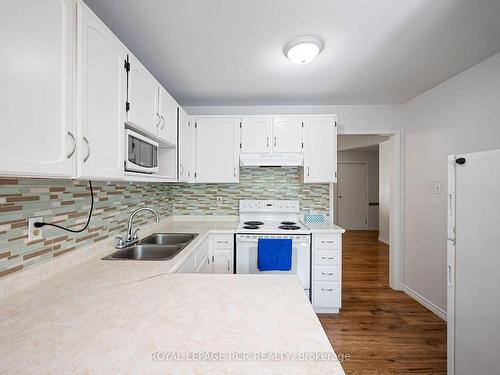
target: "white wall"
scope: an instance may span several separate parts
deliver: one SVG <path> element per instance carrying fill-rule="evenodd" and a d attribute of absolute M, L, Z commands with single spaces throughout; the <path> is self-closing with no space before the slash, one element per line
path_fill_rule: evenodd
<path fill-rule="evenodd" d="M 446 204 L 447 155 L 500 148 L 500 53 L 499 53 L 406 103 L 403 107 L 403 120 L 405 136 L 404 192 L 405 222 L 405 232 L 404 277 L 406 286 L 423 297 L 442 310 L 446 311 Z M 432 183 L 436 181 L 440 181 L 444 190 L 440 196 L 432 193 Z"/>
<path fill-rule="evenodd" d="M 379 218 L 379 240 L 388 244 L 390 237 L 390 196 L 393 185 L 392 177 L 393 175 L 393 160 L 394 154 L 393 149 L 393 140 L 392 138 L 379 144 L 379 212 L 378 210 Z"/>
<path fill-rule="evenodd" d="M 367 151 L 346 150 L 338 153 L 338 163 L 347 162 L 364 162 L 368 163 L 368 202 L 379 202 L 379 150 Z M 368 228 L 371 230 L 377 230 L 379 226 L 378 206 L 369 206 L 368 223 Z"/>

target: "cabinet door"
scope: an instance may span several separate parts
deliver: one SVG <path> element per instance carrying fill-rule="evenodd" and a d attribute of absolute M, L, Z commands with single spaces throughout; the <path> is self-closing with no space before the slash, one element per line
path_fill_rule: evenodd
<path fill-rule="evenodd" d="M 272 151 L 271 139 L 272 137 L 272 120 L 269 118 L 243 118 L 241 121 L 241 153 L 268 153 Z"/>
<path fill-rule="evenodd" d="M 177 110 L 178 106 L 176 101 L 172 97 L 162 86 L 159 86 L 159 113 L 160 117 L 159 132 L 159 138 L 173 146 L 177 145 Z"/>
<path fill-rule="evenodd" d="M 123 150 L 126 94 L 126 72 L 124 66 L 126 58 L 126 49 L 114 35 L 83 2 L 78 2 L 78 38 L 77 42 L 78 54 L 78 82 L 79 86 L 78 95 L 78 142 L 80 146 L 78 150 L 77 174 L 79 178 L 89 178 L 114 179 L 122 178 L 124 174 L 123 162 L 124 154 Z"/>
<path fill-rule="evenodd" d="M 128 74 L 128 100 L 130 107 L 127 113 L 127 122 L 136 127 L 154 136 L 158 136 L 158 128 L 160 124 L 160 117 L 158 113 L 158 83 L 154 78 L 147 70 L 133 55 L 129 53 L 130 70 Z"/>
<path fill-rule="evenodd" d="M 196 121 L 196 164 L 195 181 L 201 183 L 225 183 L 238 182 L 239 178 L 239 120 L 234 118 L 203 118 Z"/>
<path fill-rule="evenodd" d="M 0 148 L 0 175 L 7 175 L 53 177 L 72 177 L 74 170 L 76 141 L 73 100 L 76 28 L 76 6 L 73 0 L 16 0 L 18 1 L 0 1 L 0 70 L 1 74 L 0 109 L 2 116 L 0 127 L 3 142 Z"/>
<path fill-rule="evenodd" d="M 304 182 L 317 183 L 329 183 L 335 181 L 336 163 L 336 155 L 335 144 L 336 134 L 335 117 L 325 117 L 323 118 L 306 118 L 304 121 L 304 161 L 303 178 Z"/>
<path fill-rule="evenodd" d="M 213 249 L 213 274 L 229 274 L 233 273 L 233 254 L 232 250 L 227 250 Z"/>
<path fill-rule="evenodd" d="M 303 131 L 303 124 L 301 118 L 289 117 L 291 118 L 275 118 L 273 125 L 273 152 L 280 153 L 302 153 Z"/>
<path fill-rule="evenodd" d="M 194 136 L 194 125 L 191 118 L 188 115 L 180 106 L 179 108 L 179 142 L 178 146 L 179 152 L 179 163 L 178 170 L 180 182 L 192 182 L 192 176 L 194 173 L 192 170 L 192 166 L 193 162 L 192 155 L 194 144 L 191 143 Z"/>

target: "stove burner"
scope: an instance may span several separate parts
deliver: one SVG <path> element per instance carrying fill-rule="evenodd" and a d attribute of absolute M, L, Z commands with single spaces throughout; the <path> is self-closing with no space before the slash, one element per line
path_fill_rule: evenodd
<path fill-rule="evenodd" d="M 283 225 L 279 226 L 279 229 L 288 230 L 296 230 L 300 229 L 300 226 L 294 225 Z"/>
<path fill-rule="evenodd" d="M 253 226 L 263 225 L 264 223 L 260 221 L 248 221 L 243 223 L 246 225 Z"/>
<path fill-rule="evenodd" d="M 281 222 L 281 224 L 289 226 L 290 225 L 294 225 L 297 223 L 290 221 L 285 221 Z"/>
<path fill-rule="evenodd" d="M 259 229 L 259 226 L 255 225 L 246 225 L 242 227 L 245 229 L 250 229 L 252 230 Z"/>

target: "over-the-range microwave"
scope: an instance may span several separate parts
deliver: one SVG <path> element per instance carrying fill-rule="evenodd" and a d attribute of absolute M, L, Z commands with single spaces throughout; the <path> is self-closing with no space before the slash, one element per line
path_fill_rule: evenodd
<path fill-rule="evenodd" d="M 151 174 L 159 172 L 158 157 L 159 144 L 151 139 L 129 129 L 125 129 L 125 170 L 127 171 L 145 173 Z"/>

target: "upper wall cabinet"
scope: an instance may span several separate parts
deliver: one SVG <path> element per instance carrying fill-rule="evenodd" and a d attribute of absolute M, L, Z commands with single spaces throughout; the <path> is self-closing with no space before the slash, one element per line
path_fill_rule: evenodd
<path fill-rule="evenodd" d="M 337 168 L 337 162 L 336 158 L 337 150 L 336 144 L 337 140 L 336 116 L 329 116 L 327 117 L 308 117 L 304 118 L 304 153 L 303 182 L 310 183 L 323 183 L 336 182 Z"/>
<path fill-rule="evenodd" d="M 239 141 L 240 137 L 239 128 L 240 119 L 236 118 L 198 118 L 196 121 L 196 159 L 195 182 L 204 183 L 233 183 L 239 181 Z"/>
<path fill-rule="evenodd" d="M 273 122 L 273 152 L 280 153 L 302 153 L 303 141 L 303 123 L 301 118 L 297 117 L 286 117 L 282 118 L 275 118 Z"/>
<path fill-rule="evenodd" d="M 129 53 L 128 58 L 129 67 L 128 78 L 128 99 L 127 122 L 143 131 L 148 133 L 154 137 L 158 137 L 158 131 L 161 121 L 158 109 L 159 102 L 158 97 L 159 93 L 158 89 L 159 85 L 155 79 L 149 72 L 133 55 Z"/>
<path fill-rule="evenodd" d="M 242 118 L 241 123 L 241 153 L 268 153 L 272 152 L 272 142 L 273 131 L 272 133 L 273 123 L 271 118 L 254 118 L 251 117 L 247 118 Z"/>
<path fill-rule="evenodd" d="M 158 88 L 158 98 L 159 102 L 158 109 L 158 113 L 160 120 L 158 133 L 158 137 L 162 140 L 173 146 L 177 145 L 177 114 L 178 104 L 172 97 L 163 87 L 159 85 Z"/>
<path fill-rule="evenodd" d="M 0 175 L 34 176 L 47 177 L 72 177 L 74 165 L 76 145 L 73 100 L 75 59 L 74 54 L 76 35 L 76 9 L 75 2 L 71 0 L 22 0 L 22 1 L 0 1 L 0 79 L 1 83 L 0 102 L 2 145 L 0 149 Z"/>
<path fill-rule="evenodd" d="M 78 37 L 77 41 L 78 91 L 77 99 L 78 113 L 77 123 L 78 127 L 77 178 L 112 179 L 121 179 L 124 174 L 123 162 L 124 158 L 124 133 L 126 93 L 126 73 L 124 65 L 127 55 L 126 49 L 114 35 L 95 15 L 85 4 L 79 2 L 77 10 Z"/>
<path fill-rule="evenodd" d="M 179 182 L 194 182 L 194 173 L 195 151 L 195 130 L 194 123 L 183 108 L 179 108 L 179 130 L 178 149 L 179 157 L 178 178 Z"/>

